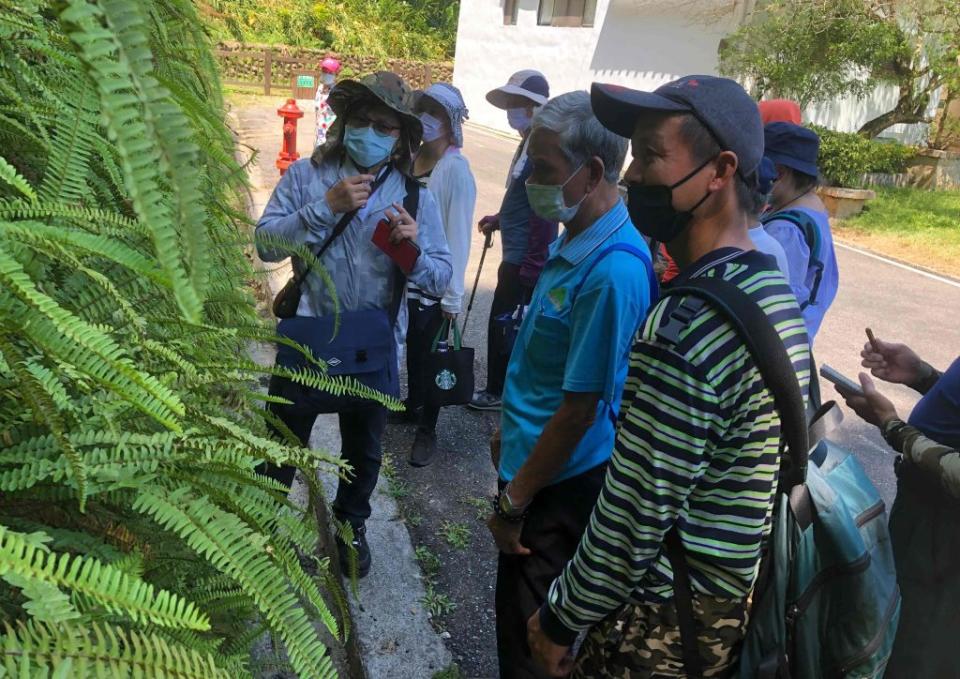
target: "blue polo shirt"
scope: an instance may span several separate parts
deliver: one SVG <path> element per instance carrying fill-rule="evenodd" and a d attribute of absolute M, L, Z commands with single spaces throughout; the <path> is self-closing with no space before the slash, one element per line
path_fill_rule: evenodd
<path fill-rule="evenodd" d="M 532 452 L 542 431 L 563 402 L 564 392 L 600 392 L 595 422 L 582 439 L 554 483 L 573 477 L 607 461 L 612 453 L 619 403 L 627 373 L 629 351 L 637 330 L 651 304 L 652 278 L 649 266 L 649 250 L 633 225 L 622 201 L 570 242 L 566 232 L 550 246 L 550 255 L 534 291 L 529 309 L 521 325 L 508 366 L 502 404 L 500 477 L 510 481 Z M 632 247 L 646 255 L 646 261 L 624 250 L 604 252 L 616 243 Z"/>

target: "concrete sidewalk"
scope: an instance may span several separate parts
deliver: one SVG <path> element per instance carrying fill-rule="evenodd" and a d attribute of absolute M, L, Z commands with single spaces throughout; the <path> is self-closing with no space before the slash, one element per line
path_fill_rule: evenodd
<path fill-rule="evenodd" d="M 373 513 L 367 524 L 367 535 L 373 558 L 371 573 L 358 583 L 358 597 L 349 596 L 353 630 L 357 638 L 365 676 L 371 679 L 428 679 L 451 664 L 452 656 L 432 626 L 421 602 L 426 593 L 409 535 L 393 498 L 388 493 L 388 480 L 382 475 L 372 498 Z M 254 151 L 258 154 L 255 160 L 247 169 L 251 186 L 250 215 L 255 221 L 262 212 L 279 178 L 279 173 L 274 164 L 281 145 L 280 120 L 275 109 L 284 102 L 278 100 L 275 105 L 240 106 L 230 113 L 245 159 Z M 337 415 L 320 415 L 311 434 L 311 447 L 333 453 L 341 450 Z M 265 273 L 265 290 L 272 298 L 292 275 L 289 260 L 281 264 L 264 263 L 255 258 L 255 265 Z M 312 148 L 314 118 L 312 102 L 299 101 L 299 105 L 306 113 L 299 123 L 299 148 L 304 156 L 304 148 Z M 298 477 L 291 494 L 293 500 L 306 504 L 306 487 Z M 328 499 L 336 493 L 337 478 L 327 474 L 322 480 Z"/>

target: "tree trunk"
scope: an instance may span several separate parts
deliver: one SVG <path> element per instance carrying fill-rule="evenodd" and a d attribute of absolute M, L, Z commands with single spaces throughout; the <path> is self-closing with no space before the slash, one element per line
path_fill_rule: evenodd
<path fill-rule="evenodd" d="M 900 85 L 900 96 L 895 107 L 891 110 L 865 122 L 857 132 L 862 135 L 872 139 L 890 127 L 897 124 L 910 124 L 932 121 L 926 114 L 933 92 L 936 88 L 932 82 L 919 92 L 915 93 L 913 89 L 913 77 L 909 84 L 905 83 Z"/>

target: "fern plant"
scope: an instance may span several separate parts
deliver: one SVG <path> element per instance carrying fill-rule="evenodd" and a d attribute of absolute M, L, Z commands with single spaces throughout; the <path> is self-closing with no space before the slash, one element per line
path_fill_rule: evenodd
<path fill-rule="evenodd" d="M 244 359 L 250 342 L 278 340 L 258 316 L 247 284 L 254 275 L 242 250 L 250 231 L 240 205 L 246 175 L 235 161 L 211 46 L 191 0 L 0 0 L 0 614 L 0 676 L 250 676 L 250 646 L 265 632 L 282 641 L 291 667 L 303 678 L 335 675 L 317 628 L 342 638 L 346 631 L 329 607 L 330 575 L 315 579 L 303 570 L 299 557 L 315 551 L 319 528 L 286 500 L 285 488 L 254 470 L 260 462 L 296 464 L 308 480 L 311 507 L 322 500 L 315 473 L 321 465 L 343 473 L 341 461 L 302 447 L 262 404 L 277 399 L 260 393 L 255 380 L 274 373 L 308 386 L 392 402 L 351 381 L 326 376 L 323 364 L 308 355 L 312 369 L 293 372 Z M 308 253 L 296 253 L 312 268 L 324 272 Z"/>

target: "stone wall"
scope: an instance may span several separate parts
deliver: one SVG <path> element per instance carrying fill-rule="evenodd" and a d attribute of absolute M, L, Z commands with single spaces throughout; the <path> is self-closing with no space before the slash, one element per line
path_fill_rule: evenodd
<path fill-rule="evenodd" d="M 398 73 L 414 88 L 421 89 L 432 82 L 452 82 L 453 62 L 420 62 L 402 59 L 389 59 L 384 63 L 374 57 L 337 54 L 329 51 L 278 45 L 264 45 L 230 42 L 218 44 L 218 59 L 223 80 L 257 84 L 264 83 L 265 67 L 265 50 L 272 52 L 271 77 L 272 87 L 279 91 L 289 89 L 292 76 L 297 71 L 318 71 L 320 61 L 328 55 L 339 59 L 344 68 L 340 76 L 357 77 L 378 70 L 388 70 Z"/>

